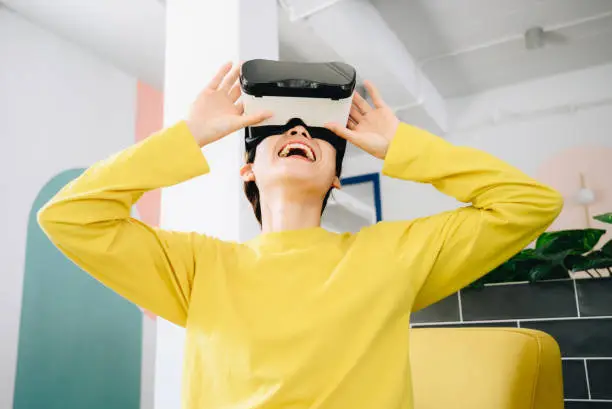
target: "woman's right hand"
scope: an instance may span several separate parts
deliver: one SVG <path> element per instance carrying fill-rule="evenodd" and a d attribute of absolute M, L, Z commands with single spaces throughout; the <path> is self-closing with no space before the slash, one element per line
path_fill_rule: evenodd
<path fill-rule="evenodd" d="M 263 112 L 244 116 L 244 107 L 240 99 L 241 89 L 238 80 L 240 72 L 240 65 L 234 66 L 231 62 L 224 65 L 201 93 L 197 97 L 186 120 L 187 125 L 200 147 L 207 145 L 245 127 L 254 125 L 272 116 L 271 112 Z"/>

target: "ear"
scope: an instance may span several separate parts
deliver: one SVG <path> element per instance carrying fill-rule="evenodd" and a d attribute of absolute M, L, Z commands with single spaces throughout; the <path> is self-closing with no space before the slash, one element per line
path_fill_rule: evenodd
<path fill-rule="evenodd" d="M 333 181 L 332 182 L 332 188 L 339 189 L 341 189 L 341 184 L 339 178 L 336 176 L 335 176 Z"/>
<path fill-rule="evenodd" d="M 243 181 L 246 182 L 251 182 L 255 181 L 255 175 L 252 168 L 252 164 L 250 163 L 246 163 L 240 170 L 240 175 Z"/>

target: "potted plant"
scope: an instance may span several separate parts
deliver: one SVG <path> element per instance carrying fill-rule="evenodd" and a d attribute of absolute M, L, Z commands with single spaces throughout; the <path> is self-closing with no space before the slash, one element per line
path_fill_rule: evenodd
<path fill-rule="evenodd" d="M 595 250 L 596 245 L 607 230 L 588 228 L 584 229 L 563 230 L 544 233 L 537 238 L 534 248 L 525 249 L 469 286 L 473 288 L 482 288 L 485 284 L 524 281 L 532 282 L 549 279 L 571 278 L 574 273 L 585 272 L 589 275 L 595 277 L 599 276 L 597 270 L 602 269 L 607 270 L 612 276 L 612 239 L 599 249 Z M 612 224 L 612 213 L 606 213 L 594 217 L 594 219 L 605 223 Z"/>

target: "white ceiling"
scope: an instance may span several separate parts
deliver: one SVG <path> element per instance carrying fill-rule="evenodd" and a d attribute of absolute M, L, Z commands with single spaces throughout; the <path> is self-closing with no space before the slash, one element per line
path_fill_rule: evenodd
<path fill-rule="evenodd" d="M 280 59 L 290 61 L 333 61 L 340 60 L 339 55 L 332 49 L 307 25 L 290 21 L 289 16 L 280 9 L 278 14 L 279 34 L 279 55 Z"/>
<path fill-rule="evenodd" d="M 492 88 L 612 61 L 612 0 L 421 0 L 417 1 L 371 0 L 441 94 L 446 97 L 469 94 Z M 528 51 L 524 45 L 523 33 L 533 26 L 541 26 L 547 31 L 545 48 Z"/>
<path fill-rule="evenodd" d="M 382 17 L 439 93 L 445 98 L 477 92 L 496 87 L 612 61 L 612 0 L 370 0 Z M 161 0 L 0 0 L 26 18 L 112 62 L 116 66 L 160 88 L 163 82 L 164 50 L 164 6 Z M 292 22 L 281 9 L 280 16 L 280 58 L 299 60 L 322 60 L 338 59 L 338 54 L 304 24 Z M 541 26 L 548 31 L 546 47 L 535 50 L 525 50 L 523 32 L 532 26 Z M 372 38 L 371 44 L 364 44 L 364 49 L 378 47 L 377 38 Z M 374 68 L 381 62 L 375 60 L 371 62 Z"/>

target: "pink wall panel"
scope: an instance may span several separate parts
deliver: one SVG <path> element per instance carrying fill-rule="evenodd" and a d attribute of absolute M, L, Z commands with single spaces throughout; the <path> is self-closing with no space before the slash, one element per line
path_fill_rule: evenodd
<path fill-rule="evenodd" d="M 161 129 L 163 125 L 163 94 L 150 86 L 139 81 L 137 85 L 136 127 L 135 131 L 136 141 L 141 141 L 152 133 Z M 157 190 L 146 193 L 137 204 L 138 212 L 142 221 L 148 224 L 155 226 L 159 225 L 159 221 L 161 198 L 161 190 Z"/>
<path fill-rule="evenodd" d="M 609 232 L 602 238 L 601 243 L 607 242 L 612 236 L 611 226 L 589 218 L 595 215 L 612 211 L 612 148 L 593 146 L 580 146 L 561 152 L 542 164 L 537 175 L 538 179 L 552 186 L 560 191 L 565 199 L 565 206 L 560 216 L 552 226 L 551 230 L 584 228 L 588 227 L 605 229 Z M 586 187 L 594 191 L 595 199 L 593 203 L 586 207 L 578 203 L 576 196 L 581 186 L 581 174 Z"/>
<path fill-rule="evenodd" d="M 163 94 L 150 86 L 139 81 L 137 87 L 136 122 L 135 137 L 137 143 L 163 127 Z M 161 189 L 146 192 L 136 205 L 140 219 L 144 222 L 155 227 L 159 225 L 161 198 Z M 151 318 L 156 318 L 153 314 L 145 310 L 143 312 Z"/>

